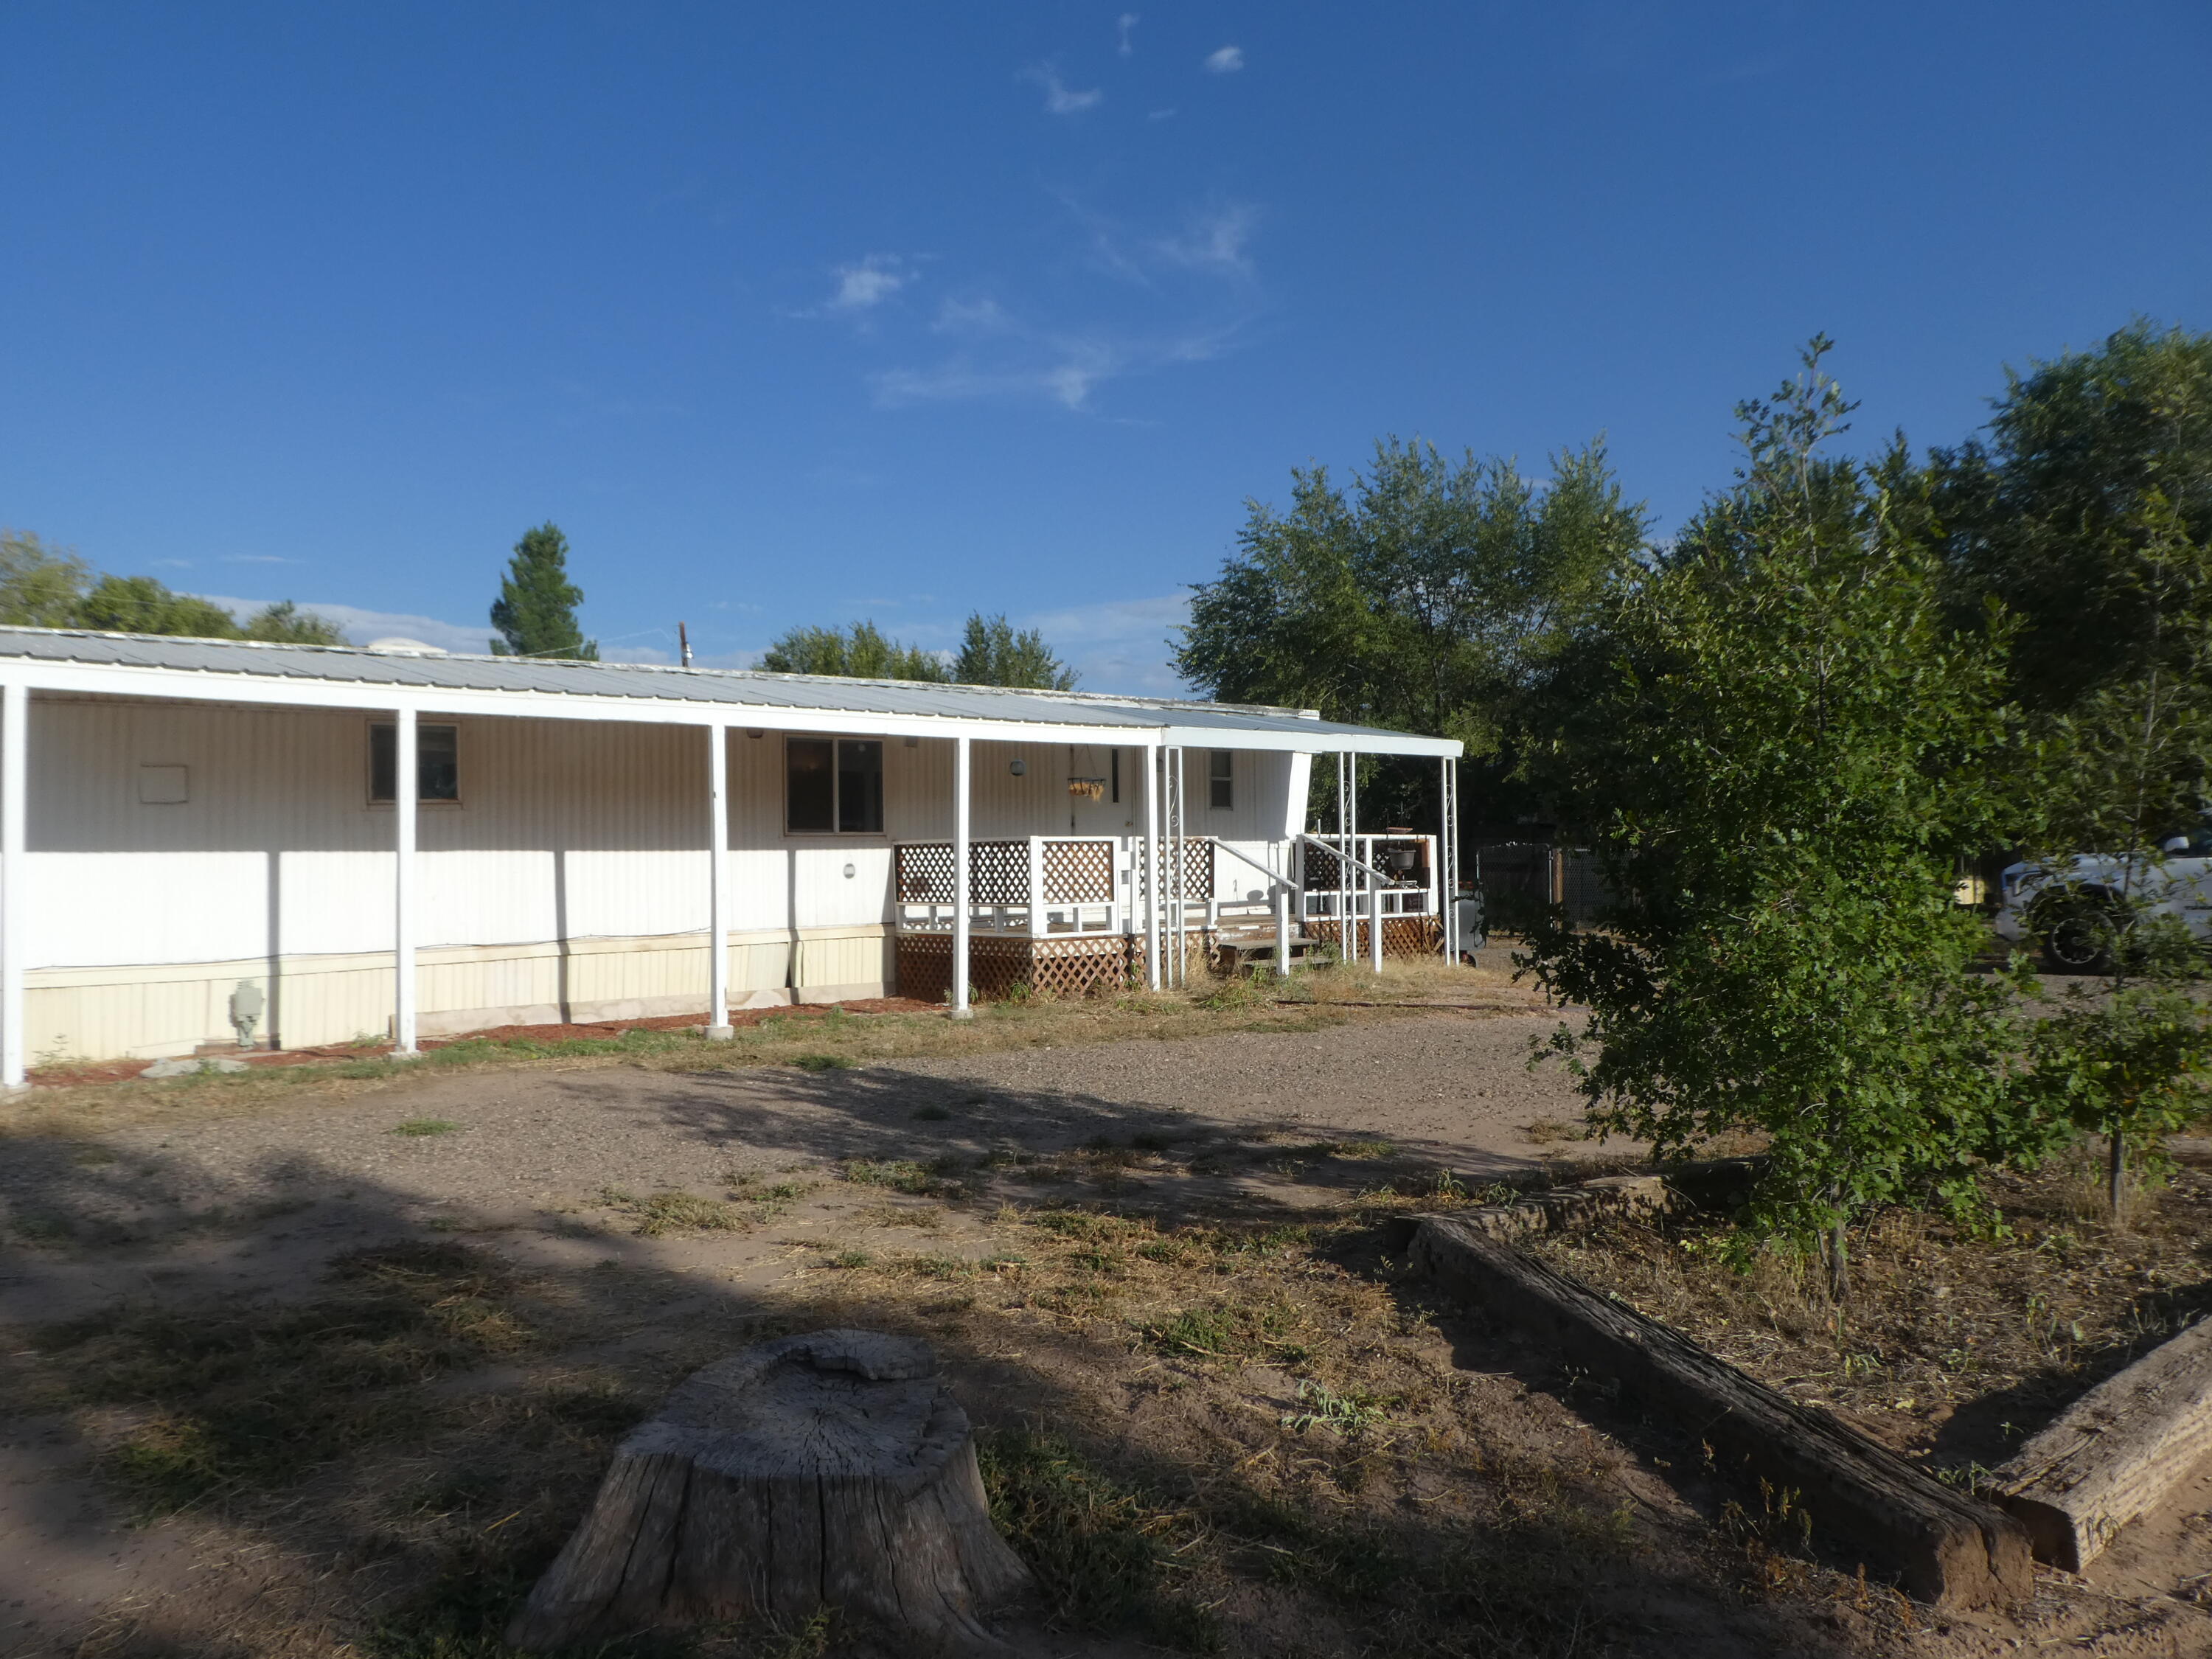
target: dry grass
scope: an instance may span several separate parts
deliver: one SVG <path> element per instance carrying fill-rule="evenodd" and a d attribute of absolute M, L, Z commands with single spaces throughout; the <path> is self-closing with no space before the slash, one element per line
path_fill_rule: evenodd
<path fill-rule="evenodd" d="M 975 1418 L 993 1513 L 1041 1580 L 1031 1620 L 1066 1641 L 1117 1637 L 1167 1650 L 1323 1656 L 1572 1656 L 1682 1650 L 1739 1616 L 1729 1565 L 1623 1504 L 1617 1453 L 1547 1399 L 1457 1367 L 1431 1304 L 1376 1249 L 1379 1215 L 1436 1201 L 1377 1192 L 1310 1224 L 1178 1226 L 1098 1207 L 1000 1208 L 973 1243 L 873 1254 L 834 1237 L 812 1242 L 795 1277 L 766 1308 L 724 1302 L 672 1315 L 670 1287 L 639 1269 L 526 1275 L 460 1244 L 403 1245 L 348 1259 L 307 1304 L 119 1313 L 38 1334 L 3 1382 L 77 1424 L 110 1480 L 142 1514 L 177 1513 L 264 1563 L 262 1584 L 221 1613 L 222 1630 L 112 1644 L 112 1655 L 213 1650 L 385 1659 L 492 1659 L 502 1621 L 580 1512 L 617 1437 L 678 1377 L 746 1340 L 835 1322 L 917 1332 L 939 1346 Z M 825 1621 L 804 1628 L 714 1631 L 672 1647 L 619 1643 L 612 1655 L 872 1654 L 866 1634 Z M 702 1224 L 696 1195 L 655 1194 L 627 1213 Z"/>
<path fill-rule="evenodd" d="M 1502 1006 L 1534 1003 L 1527 992 L 1509 990 L 1509 975 L 1425 961 L 1389 963 L 1379 976 L 1359 966 L 1299 972 L 1287 986 L 1206 980 L 1186 990 L 1079 1000 L 1036 999 L 980 1005 L 973 1020 L 953 1022 L 938 1012 L 850 1014 L 841 1009 L 780 1015 L 738 1028 L 731 1042 L 711 1043 L 690 1030 L 636 1030 L 609 1038 L 457 1042 L 410 1059 L 348 1059 L 164 1080 L 45 1087 L 0 1108 L 0 1133 L 51 1135 L 93 1133 L 155 1119 L 172 1123 L 241 1114 L 307 1094 L 343 1097 L 428 1073 L 484 1068 L 575 1070 L 618 1064 L 686 1073 L 786 1065 L 826 1072 L 884 1061 L 1139 1039 L 1174 1041 L 1230 1032 L 1312 1030 L 1363 1018 L 1388 1018 L 1393 1009 L 1473 1001 Z"/>
<path fill-rule="evenodd" d="M 1998 1178 L 1992 1189 L 2005 1214 L 2005 1232 L 1987 1237 L 1917 1212 L 1887 1212 L 1853 1238 L 1852 1298 L 1841 1314 L 1826 1301 L 1818 1266 L 1778 1251 L 1762 1255 L 1740 1271 L 1724 1259 L 1722 1236 L 1710 1222 L 1612 1228 L 1537 1238 L 1531 1245 L 1565 1269 L 1685 1331 L 1723 1357 L 1803 1402 L 1838 1409 L 1888 1443 L 1960 1471 L 1995 1462 L 2073 1398 L 2212 1307 L 2204 1263 L 2212 1233 L 2212 1175 L 2185 1168 L 2141 1198 L 2131 1225 L 2116 1230 L 2102 1216 L 2093 1159 L 2083 1152 L 2031 1176 Z"/>

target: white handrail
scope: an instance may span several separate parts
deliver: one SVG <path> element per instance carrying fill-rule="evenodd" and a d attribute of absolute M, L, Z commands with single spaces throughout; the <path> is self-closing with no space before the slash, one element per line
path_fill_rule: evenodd
<path fill-rule="evenodd" d="M 1224 852 L 1260 872 L 1276 886 L 1287 888 L 1293 884 L 1287 877 L 1269 869 L 1218 837 L 1209 837 L 1218 852 Z"/>
<path fill-rule="evenodd" d="M 1319 847 L 1343 862 L 1394 887 L 1401 885 L 1397 878 L 1364 862 L 1350 853 L 1331 845 L 1328 839 L 1301 833 L 1297 839 Z M 1364 839 L 1393 839 L 1387 836 L 1368 836 Z"/>

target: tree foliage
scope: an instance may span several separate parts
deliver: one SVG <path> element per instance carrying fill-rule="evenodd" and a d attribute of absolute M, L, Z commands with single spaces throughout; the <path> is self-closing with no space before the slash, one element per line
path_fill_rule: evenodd
<path fill-rule="evenodd" d="M 2026 375 L 2010 374 L 1984 440 L 1932 454 L 1933 499 L 1954 614 L 1969 623 L 1981 617 L 1985 599 L 1996 596 L 2022 626 L 2012 652 L 2014 693 L 2031 712 L 2064 713 L 2106 683 L 2135 678 L 2144 667 L 2149 603 L 2133 562 L 2155 517 L 2145 512 L 2154 495 L 2200 544 L 2212 531 L 2212 336 L 2137 321 L 2092 349 L 2033 365 Z"/>
<path fill-rule="evenodd" d="M 1533 483 L 1507 458 L 1447 459 L 1429 444 L 1380 441 L 1370 468 L 1340 488 L 1322 466 L 1294 471 L 1289 510 L 1250 501 L 1237 551 L 1213 581 L 1199 585 L 1175 660 L 1183 680 L 1217 700 L 1316 708 L 1327 718 L 1462 738 L 1475 762 L 1491 761 L 1492 785 L 1504 784 L 1521 698 L 1585 621 L 1592 599 L 1643 550 L 1647 522 L 1642 505 L 1626 502 L 1600 443 L 1554 457 L 1548 482 Z"/>
<path fill-rule="evenodd" d="M 1734 489 L 1709 502 L 1662 562 L 1616 570 L 1604 594 L 1601 665 L 1585 665 L 1555 734 L 1531 763 L 1590 829 L 1615 898 L 1598 932 L 1547 928 L 1525 958 L 1547 990 L 1591 1009 L 1587 1027 L 1557 1034 L 1601 1126 L 1676 1152 L 1716 1135 L 1749 1129 L 1766 1136 L 1771 1160 L 1752 1212 L 1754 1228 L 1823 1244 L 1841 1294 L 1845 1223 L 1880 1204 L 1925 1198 L 1970 1210 L 1980 1162 L 2027 1152 L 2004 1062 L 2011 1024 L 1996 1017 L 2007 988 L 1971 971 L 1985 926 L 1952 898 L 1960 860 L 2006 834 L 2003 628 L 1960 635 L 1945 621 L 1936 560 L 1899 527 L 1910 520 L 1866 467 L 1816 454 L 1850 408 L 1820 368 L 1826 341 L 1814 342 L 1801 374 L 1770 399 L 1739 406 L 1746 458 Z"/>
<path fill-rule="evenodd" d="M 568 545 L 564 534 L 550 521 L 526 532 L 516 544 L 498 597 L 490 609 L 490 621 L 499 635 L 489 642 L 492 654 L 552 659 L 597 660 L 598 644 L 583 637 L 574 611 L 585 595 L 568 577 Z"/>
<path fill-rule="evenodd" d="M 968 617 L 963 642 L 951 672 L 952 679 L 961 684 L 1064 690 L 1074 690 L 1079 677 L 1059 659 L 1037 629 L 1015 631 L 1003 614 L 988 618 L 979 611 Z"/>
<path fill-rule="evenodd" d="M 763 656 L 760 666 L 770 672 L 854 678 L 945 683 L 952 677 L 940 659 L 930 652 L 890 639 L 871 621 L 863 621 L 846 629 L 809 627 L 790 629 L 772 644 Z"/>
<path fill-rule="evenodd" d="M 176 592 L 154 578 L 96 574 L 86 562 L 73 553 L 48 547 L 33 533 L 0 531 L 0 623 L 19 626 L 70 627 L 113 632 L 311 644 L 338 644 L 343 635 L 336 623 L 283 601 L 264 606 L 240 623 L 230 611 L 204 599 Z"/>
<path fill-rule="evenodd" d="M 2124 1208 L 2129 1148 L 2149 1146 L 2205 1111 L 2208 1079 L 2212 1079 L 2212 1027 L 2195 985 L 2205 976 L 2203 958 L 2181 919 L 2153 908 L 2173 879 L 2164 844 L 2176 831 L 2204 833 L 2207 790 L 2212 787 L 2212 551 L 2196 541 L 2163 491 L 2150 489 L 2129 517 L 2108 526 L 2111 580 L 2136 619 L 2133 674 L 2106 680 L 2045 728 L 2036 783 L 2045 809 L 2043 864 L 2063 871 L 2075 850 L 2090 850 L 2113 862 L 2118 879 L 2093 896 L 2061 882 L 2042 897 L 2034 916 L 2039 927 L 2082 929 L 2106 967 L 2098 983 L 2069 986 L 2058 1012 L 2037 1024 L 2025 1086 L 2045 1116 L 2106 1137 L 2109 1204 L 2116 1215 Z"/>

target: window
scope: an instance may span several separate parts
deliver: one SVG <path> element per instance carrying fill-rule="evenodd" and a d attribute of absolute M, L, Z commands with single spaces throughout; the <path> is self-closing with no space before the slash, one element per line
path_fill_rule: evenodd
<path fill-rule="evenodd" d="M 458 727 L 454 725 L 416 722 L 416 798 L 419 803 L 458 803 Z M 372 804 L 390 805 L 396 799 L 397 731 L 393 723 L 376 723 L 369 726 L 369 799 Z"/>
<path fill-rule="evenodd" d="M 866 740 L 792 738 L 787 740 L 787 824 L 789 834 L 882 833 L 884 821 L 883 746 L 879 740 Z"/>
<path fill-rule="evenodd" d="M 1115 804 L 1119 804 L 1121 798 L 1121 750 L 1116 748 L 1110 750 L 1110 799 Z"/>
<path fill-rule="evenodd" d="M 1233 809 L 1233 751 L 1215 750 L 1210 752 L 1209 780 L 1209 805 L 1212 810 L 1226 811 Z"/>

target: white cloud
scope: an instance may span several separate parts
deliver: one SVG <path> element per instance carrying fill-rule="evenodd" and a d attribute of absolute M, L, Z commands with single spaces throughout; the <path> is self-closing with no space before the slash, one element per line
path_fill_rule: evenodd
<path fill-rule="evenodd" d="M 325 617 L 339 626 L 348 644 L 365 645 L 376 639 L 394 636 L 410 637 L 453 653 L 486 653 L 492 630 L 486 625 L 466 627 L 416 614 L 380 612 L 341 604 L 307 601 L 298 601 L 300 610 Z M 228 611 L 243 621 L 246 617 L 272 601 L 206 594 L 195 595 Z"/>
<path fill-rule="evenodd" d="M 1045 93 L 1045 112 L 1058 117 L 1083 112 L 1100 104 L 1104 98 L 1103 89 L 1076 90 L 1066 86 L 1060 79 L 1054 67 L 1048 63 L 1029 66 L 1021 71 L 1018 78 L 1040 86 Z"/>
<path fill-rule="evenodd" d="M 1242 47 L 1233 45 L 1228 45 L 1218 49 L 1205 58 L 1204 66 L 1209 72 L 1218 74 L 1230 74 L 1240 71 L 1244 66 L 1244 58 Z"/>
<path fill-rule="evenodd" d="M 1018 331 L 1016 324 L 996 300 L 988 297 L 975 300 L 949 299 L 941 303 L 932 326 L 933 331 L 943 333 L 1000 333 Z"/>
<path fill-rule="evenodd" d="M 1164 262 L 1182 268 L 1245 278 L 1254 274 L 1245 250 L 1258 217 L 1257 210 L 1247 204 L 1232 204 L 1208 210 L 1194 216 L 1182 234 L 1155 243 L 1155 252 Z"/>
<path fill-rule="evenodd" d="M 1177 678 L 1170 664 L 1170 638 L 1188 620 L 1190 596 L 1186 591 L 1166 596 L 1079 605 L 1016 618 L 1016 626 L 1038 629 L 1058 655 L 1080 675 L 1079 689 L 1088 691 L 1162 696 L 1187 696 L 1194 694 Z"/>
<path fill-rule="evenodd" d="M 913 280 L 913 273 L 905 267 L 905 262 L 896 255 L 870 254 L 857 264 L 838 266 L 832 271 L 837 287 L 822 310 L 826 315 L 854 315 L 865 313 L 893 297 Z"/>
<path fill-rule="evenodd" d="M 1139 14 L 1124 12 L 1117 19 L 1118 38 L 1117 52 L 1123 58 L 1132 57 L 1133 50 L 1132 34 L 1134 27 L 1140 21 Z"/>

